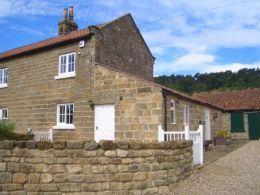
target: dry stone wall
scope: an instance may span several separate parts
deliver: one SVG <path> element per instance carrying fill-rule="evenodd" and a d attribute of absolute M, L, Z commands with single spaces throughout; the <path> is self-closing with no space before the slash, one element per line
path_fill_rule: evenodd
<path fill-rule="evenodd" d="M 188 176 L 191 172 L 192 156 L 191 141 L 167 142 L 160 142 L 148 143 L 133 141 L 129 142 L 121 141 L 101 141 L 101 143 L 77 141 L 56 141 L 52 143 L 48 142 L 38 142 L 30 141 L 24 142 L 2 141 L 0 144 L 0 194 L 25 194 L 29 195 L 34 194 L 148 194 L 170 194 L 169 189 L 174 186 L 176 182 Z"/>

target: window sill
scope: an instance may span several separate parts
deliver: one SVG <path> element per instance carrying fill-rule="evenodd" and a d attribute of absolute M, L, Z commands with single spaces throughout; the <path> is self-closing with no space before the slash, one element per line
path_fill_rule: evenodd
<path fill-rule="evenodd" d="M 55 80 L 64 79 L 68 78 L 72 78 L 76 76 L 76 74 L 74 71 L 73 73 L 69 73 L 61 74 L 57 76 L 55 76 Z"/>
<path fill-rule="evenodd" d="M 8 86 L 8 84 L 2 84 L 1 83 L 0 88 L 7 88 Z"/>
<path fill-rule="evenodd" d="M 56 130 L 74 130 L 75 128 L 75 126 L 73 125 L 60 125 L 56 126 L 53 126 L 53 129 Z"/>

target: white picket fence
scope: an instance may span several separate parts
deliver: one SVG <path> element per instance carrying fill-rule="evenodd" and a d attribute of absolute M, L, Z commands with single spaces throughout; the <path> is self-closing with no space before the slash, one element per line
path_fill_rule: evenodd
<path fill-rule="evenodd" d="M 171 131 L 167 132 L 163 130 L 161 125 L 159 125 L 158 128 L 158 140 L 159 142 L 164 141 L 186 140 L 192 140 L 193 142 L 193 164 L 203 164 L 203 125 L 199 125 L 199 128 L 195 131 L 190 131 L 190 130 L 189 126 L 185 126 L 184 130 L 182 131 Z"/>
<path fill-rule="evenodd" d="M 32 131 L 32 134 L 34 134 L 34 139 L 37 141 L 51 141 L 52 143 L 53 139 L 53 130 L 51 129 L 48 131 Z"/>

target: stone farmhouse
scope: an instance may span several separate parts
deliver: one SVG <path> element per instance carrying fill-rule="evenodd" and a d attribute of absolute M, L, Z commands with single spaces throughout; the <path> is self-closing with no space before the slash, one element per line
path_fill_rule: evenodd
<path fill-rule="evenodd" d="M 230 114 L 226 108 L 196 96 L 192 97 L 153 82 L 153 66 L 155 59 L 145 42 L 131 15 L 127 14 L 112 21 L 104 24 L 88 27 L 82 30 L 78 30 L 78 26 L 74 21 L 74 12 L 71 6 L 69 10 L 65 9 L 63 18 L 58 25 L 58 36 L 42 41 L 11 50 L 0 54 L 0 118 L 16 125 L 17 132 L 26 132 L 28 129 L 46 131 L 54 129 L 54 139 L 110 140 L 143 140 L 150 141 L 158 139 L 158 126 L 161 125 L 165 131 L 174 131 L 183 130 L 185 125 L 189 125 L 190 129 L 195 130 L 201 124 L 205 124 L 204 139 L 209 140 L 214 138 L 219 130 L 230 128 Z"/>

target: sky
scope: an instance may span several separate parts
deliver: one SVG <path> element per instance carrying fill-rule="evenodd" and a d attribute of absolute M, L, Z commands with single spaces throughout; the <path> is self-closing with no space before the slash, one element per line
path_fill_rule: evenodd
<path fill-rule="evenodd" d="M 57 23 L 62 17 L 64 7 L 75 6 L 75 20 L 79 25 L 80 29 L 93 25 L 100 24 L 114 19 L 127 13 L 131 13 L 141 33 L 156 59 L 154 66 L 154 75 L 189 74 L 217 72 L 228 70 L 236 71 L 242 68 L 255 68 L 260 67 L 260 0 L 0 0 L 0 52 L 1 52 L 52 37 L 57 36 Z"/>

